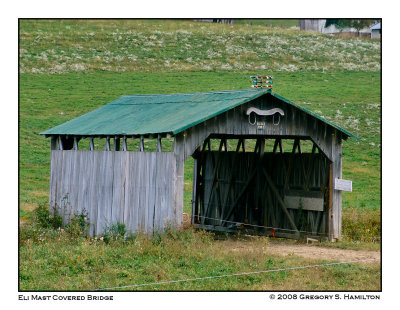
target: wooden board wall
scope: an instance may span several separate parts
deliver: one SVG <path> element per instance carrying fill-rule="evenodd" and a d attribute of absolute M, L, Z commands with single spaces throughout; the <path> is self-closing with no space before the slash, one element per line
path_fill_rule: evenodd
<path fill-rule="evenodd" d="M 65 151 L 51 150 L 50 202 L 51 212 L 56 206 L 58 211 L 63 217 L 64 224 L 75 214 L 87 213 L 90 225 L 89 232 L 92 236 L 102 234 L 106 228 L 118 222 L 125 224 L 128 232 L 134 233 L 139 231 L 150 232 L 162 230 L 169 224 L 176 225 L 182 215 L 177 212 L 175 205 L 174 188 L 176 164 L 175 157 L 172 152 L 144 152 L 80 151 L 71 150 Z"/>
<path fill-rule="evenodd" d="M 238 138 L 243 137 L 257 136 L 270 137 L 309 137 L 325 155 L 328 159 L 333 160 L 332 153 L 332 135 L 336 132 L 339 137 L 340 133 L 336 130 L 320 120 L 274 97 L 266 95 L 257 99 L 230 110 L 211 119 L 203 122 L 178 135 L 183 140 L 184 146 L 184 154 L 183 154 L 185 161 L 198 148 L 205 139 L 211 135 L 234 135 Z M 265 128 L 259 129 L 256 124 L 250 124 L 246 113 L 247 109 L 252 107 L 266 109 L 279 108 L 283 110 L 285 115 L 280 117 L 264 116 L 257 116 L 257 122 L 265 122 Z"/>

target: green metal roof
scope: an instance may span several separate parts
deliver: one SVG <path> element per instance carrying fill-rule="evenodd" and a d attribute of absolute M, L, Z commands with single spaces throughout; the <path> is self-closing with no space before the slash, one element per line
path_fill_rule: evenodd
<path fill-rule="evenodd" d="M 40 133 L 44 135 L 81 135 L 85 136 L 96 135 L 141 135 L 163 133 L 169 133 L 176 134 L 244 103 L 250 101 L 268 93 L 285 102 L 292 105 L 334 127 L 349 136 L 355 136 L 336 125 L 278 95 L 266 89 L 249 89 L 234 91 L 221 91 L 193 93 L 147 95 L 136 95 L 124 96 L 97 109 L 53 128 Z"/>

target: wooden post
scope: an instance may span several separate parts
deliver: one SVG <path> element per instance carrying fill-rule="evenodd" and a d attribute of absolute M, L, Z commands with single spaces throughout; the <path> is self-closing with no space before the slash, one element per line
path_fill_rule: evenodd
<path fill-rule="evenodd" d="M 60 135 L 58 138 L 58 144 L 59 150 L 63 150 L 63 145 L 62 138 Z"/>
<path fill-rule="evenodd" d="M 175 221 L 174 221 L 177 228 L 182 227 L 183 200 L 184 184 L 184 156 L 185 132 L 179 134 L 175 136 L 174 147 L 174 151 L 176 163 L 176 170 L 174 186 L 175 208 L 175 213 L 174 215 Z"/>
<path fill-rule="evenodd" d="M 122 151 L 127 151 L 127 137 L 125 136 L 123 136 L 123 138 Z"/>
<path fill-rule="evenodd" d="M 313 141 L 312 154 L 313 154 L 317 151 L 317 147 L 315 143 Z"/>
<path fill-rule="evenodd" d="M 94 138 L 92 137 L 90 137 L 89 144 L 89 151 L 94 151 L 94 140 L 93 142 Z"/>
<path fill-rule="evenodd" d="M 73 141 L 73 148 L 74 150 L 78 150 L 78 140 L 76 136 L 74 136 Z"/>
<path fill-rule="evenodd" d="M 342 202 L 342 192 L 339 190 L 335 190 L 333 187 L 336 178 L 342 179 L 342 152 L 341 137 L 341 133 L 335 130 L 332 133 L 332 156 L 331 175 L 330 179 L 331 193 L 331 200 L 332 208 L 330 221 L 331 225 L 330 230 L 331 242 L 334 239 L 341 240 L 341 224 Z"/>
<path fill-rule="evenodd" d="M 191 222 L 193 225 L 195 222 L 194 218 L 198 213 L 196 209 L 197 207 L 197 186 L 198 168 L 198 161 L 195 157 L 194 160 L 193 173 L 193 177 L 192 203 Z"/>
<path fill-rule="evenodd" d="M 106 138 L 105 151 L 110 151 L 110 138 L 108 135 Z"/>
<path fill-rule="evenodd" d="M 57 150 L 58 148 L 58 141 L 57 136 L 53 136 L 52 134 L 51 139 L 51 150 Z"/>
<path fill-rule="evenodd" d="M 156 151 L 158 152 L 162 152 L 162 149 L 161 136 L 162 135 L 158 134 L 157 139 L 157 147 Z"/>
<path fill-rule="evenodd" d="M 116 151 L 120 151 L 120 138 L 117 136 L 114 137 L 114 141 L 113 150 Z"/>
<path fill-rule="evenodd" d="M 140 139 L 139 148 L 139 152 L 143 152 L 144 150 L 144 138 L 141 134 Z"/>

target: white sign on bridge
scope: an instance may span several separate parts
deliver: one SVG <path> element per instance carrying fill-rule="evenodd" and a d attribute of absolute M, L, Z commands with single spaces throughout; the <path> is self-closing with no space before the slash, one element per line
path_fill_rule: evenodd
<path fill-rule="evenodd" d="M 348 180 L 341 179 L 335 178 L 334 189 L 336 190 L 347 191 L 352 192 L 352 181 Z"/>

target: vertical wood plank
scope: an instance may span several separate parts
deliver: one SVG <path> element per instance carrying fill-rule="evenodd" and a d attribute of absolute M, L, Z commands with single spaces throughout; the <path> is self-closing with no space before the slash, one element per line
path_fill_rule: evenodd
<path fill-rule="evenodd" d="M 341 223 L 342 201 L 342 192 L 338 190 L 332 188 L 331 192 L 332 208 L 332 232 L 333 238 L 337 239 L 341 239 Z M 332 137 L 332 172 L 331 181 L 333 185 L 336 178 L 342 178 L 342 155 L 341 136 L 336 131 Z"/>
<path fill-rule="evenodd" d="M 175 183 L 174 190 L 175 204 L 174 221 L 173 225 L 179 228 L 182 226 L 183 201 L 183 196 L 184 174 L 184 157 L 182 156 L 184 149 L 184 137 L 182 134 L 178 134 L 175 138 L 174 148 L 175 160 L 176 167 L 175 170 L 176 175 L 175 176 Z"/>

